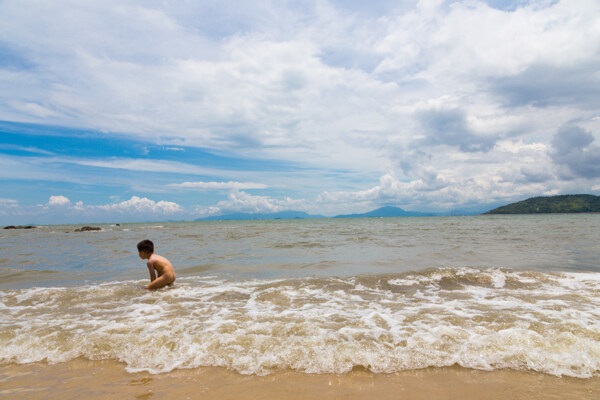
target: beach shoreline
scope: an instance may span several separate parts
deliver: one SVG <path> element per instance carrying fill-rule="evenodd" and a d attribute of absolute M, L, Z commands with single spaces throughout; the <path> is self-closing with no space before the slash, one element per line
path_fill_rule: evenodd
<path fill-rule="evenodd" d="M 563 399 L 596 399 L 600 393 L 600 377 L 585 379 L 555 376 L 527 371 L 499 370 L 489 372 L 463 368 L 458 366 L 404 371 L 391 374 L 376 374 L 360 368 L 347 374 L 307 374 L 289 371 L 262 376 L 241 374 L 222 368 L 210 367 L 190 369 L 178 369 L 167 373 L 151 374 L 146 372 L 130 373 L 125 370 L 125 364 L 109 360 L 95 361 L 79 358 L 65 363 L 52 364 L 42 363 L 0 365 L 0 397 L 5 396 L 15 399 L 103 399 L 112 398 L 153 399 L 175 398 L 180 399 L 325 399 L 465 399 Z"/>
<path fill-rule="evenodd" d="M 159 228 L 142 225 L 87 234 L 72 234 L 45 228 L 12 233 L 1 242 L 3 279 L 0 295 L 0 398 L 19 399 L 260 399 L 600 399 L 600 275 L 597 237 L 600 227 L 599 217 L 548 216 L 541 218 L 448 218 L 346 221 L 318 221 L 220 224 L 166 223 Z M 135 243 L 147 236 L 161 244 L 161 254 L 176 261 L 177 283 L 170 289 L 146 292 L 147 270 L 135 251 Z M 32 243 L 49 252 L 32 252 Z M 105 254 L 115 255 L 107 264 Z"/>

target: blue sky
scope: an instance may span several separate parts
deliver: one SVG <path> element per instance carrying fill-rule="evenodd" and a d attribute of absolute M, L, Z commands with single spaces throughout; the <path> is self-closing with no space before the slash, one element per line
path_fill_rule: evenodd
<path fill-rule="evenodd" d="M 600 193 L 600 3 L 595 0 L 467 1 L 229 1 L 53 1 L 3 0 L 0 7 L 0 224 L 175 220 L 237 212 L 267 212 L 297 210 L 328 215 L 367 211 L 386 204 L 417 211 L 485 210 L 494 206 L 534 196 L 573 193 Z"/>

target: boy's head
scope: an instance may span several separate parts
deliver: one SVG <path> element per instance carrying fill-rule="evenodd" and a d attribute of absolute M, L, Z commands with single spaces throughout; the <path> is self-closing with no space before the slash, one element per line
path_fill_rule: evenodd
<path fill-rule="evenodd" d="M 147 239 L 139 242 L 137 245 L 138 252 L 140 253 L 140 257 L 142 257 L 142 253 L 144 253 L 144 255 L 150 256 L 154 251 L 154 245 L 152 241 Z"/>

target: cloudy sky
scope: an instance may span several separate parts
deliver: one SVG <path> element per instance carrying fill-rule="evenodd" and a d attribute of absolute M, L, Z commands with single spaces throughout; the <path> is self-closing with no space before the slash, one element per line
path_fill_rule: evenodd
<path fill-rule="evenodd" d="M 596 0 L 488 0 L 444 1 L 440 0 L 194 1 L 0 0 L 0 224 L 187 219 L 233 212 L 264 212 L 298 210 L 326 215 L 366 211 L 388 204 L 416 211 L 487 211 L 490 207 L 534 196 L 573 193 L 600 194 L 600 2 Z"/>

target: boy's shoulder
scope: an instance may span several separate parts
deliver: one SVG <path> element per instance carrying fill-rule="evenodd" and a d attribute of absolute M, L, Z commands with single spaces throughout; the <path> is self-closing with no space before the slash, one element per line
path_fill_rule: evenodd
<path fill-rule="evenodd" d="M 155 253 L 153 253 L 149 259 L 149 261 L 156 262 L 163 262 L 168 261 L 166 258 Z"/>

